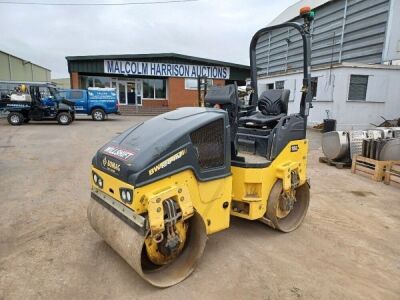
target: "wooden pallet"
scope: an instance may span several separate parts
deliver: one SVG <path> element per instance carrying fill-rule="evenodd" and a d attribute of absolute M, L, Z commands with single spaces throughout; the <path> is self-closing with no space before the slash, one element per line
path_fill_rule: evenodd
<path fill-rule="evenodd" d="M 389 169 L 391 164 L 394 162 L 390 161 L 380 161 L 365 157 L 356 154 L 353 158 L 351 170 L 353 174 L 354 173 L 362 175 L 370 178 L 376 181 L 384 181 L 386 169 Z"/>
<path fill-rule="evenodd" d="M 384 183 L 386 184 L 395 186 L 400 187 L 400 163 L 392 163 L 389 169 L 388 167 L 385 172 L 385 176 Z"/>
<path fill-rule="evenodd" d="M 330 166 L 334 166 L 339 169 L 348 168 L 352 167 L 351 166 L 351 162 L 341 162 L 332 160 L 326 157 L 319 157 L 319 161 L 320 163 L 324 163 Z"/>

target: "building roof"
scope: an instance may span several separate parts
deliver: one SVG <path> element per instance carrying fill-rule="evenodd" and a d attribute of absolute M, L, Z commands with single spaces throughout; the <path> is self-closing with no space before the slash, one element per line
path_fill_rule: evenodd
<path fill-rule="evenodd" d="M 66 56 L 67 61 L 76 61 L 99 60 L 104 60 L 123 59 L 130 60 L 147 59 L 145 60 L 154 59 L 173 59 L 184 60 L 192 62 L 212 64 L 238 68 L 245 69 L 250 69 L 249 65 L 245 65 L 216 60 L 186 55 L 175 53 L 150 53 L 146 54 L 131 54 L 109 55 L 100 55 L 78 56 Z"/>
<path fill-rule="evenodd" d="M 312 10 L 327 3 L 336 0 L 300 0 L 287 8 L 268 24 L 268 26 L 276 25 L 282 23 L 289 21 L 299 16 L 299 12 L 301 7 L 306 6 L 310 6 Z"/>
<path fill-rule="evenodd" d="M 29 63 L 38 67 L 46 70 L 51 71 L 51 70 L 47 68 L 37 64 L 33 63 L 32 62 L 16 56 L 7 52 L 6 52 L 2 50 L 0 50 L 0 52 L 13 57 L 18 59 L 24 62 L 25 63 Z"/>

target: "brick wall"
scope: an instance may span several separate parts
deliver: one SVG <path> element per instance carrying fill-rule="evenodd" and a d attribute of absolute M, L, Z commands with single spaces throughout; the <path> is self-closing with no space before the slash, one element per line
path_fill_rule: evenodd
<path fill-rule="evenodd" d="M 168 107 L 168 100 L 164 100 L 153 99 L 149 100 L 143 99 L 142 101 L 142 105 L 145 107 Z"/>
<path fill-rule="evenodd" d="M 182 107 L 189 106 L 197 106 L 198 100 L 198 95 L 197 90 L 185 90 L 185 78 L 174 78 L 172 77 L 168 79 L 168 89 L 169 107 L 172 108 Z"/>
<path fill-rule="evenodd" d="M 176 78 L 172 77 L 168 79 L 168 88 L 169 108 L 174 109 L 178 107 L 198 106 L 198 89 L 190 90 L 185 89 L 185 78 Z M 213 80 L 213 85 L 224 85 L 226 81 L 218 79 Z"/>

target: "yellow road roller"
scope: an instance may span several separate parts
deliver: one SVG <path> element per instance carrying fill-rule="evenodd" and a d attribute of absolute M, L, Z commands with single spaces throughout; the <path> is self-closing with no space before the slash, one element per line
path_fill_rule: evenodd
<path fill-rule="evenodd" d="M 253 36 L 250 46 L 251 76 L 251 91 L 250 104 L 247 109 L 239 108 L 236 85 L 210 88 L 205 98 L 206 107 L 181 108 L 152 118 L 129 129 L 102 147 L 93 158 L 91 174 L 91 197 L 87 212 L 89 221 L 93 229 L 145 280 L 156 287 L 167 287 L 177 284 L 191 274 L 203 253 L 208 235 L 229 228 L 231 216 L 259 221 L 283 232 L 294 231 L 302 222 L 308 209 L 310 196 L 307 175 L 307 162 L 308 142 L 306 138 L 307 115 L 311 106 L 312 94 L 310 90 L 310 24 L 314 14 L 309 9 L 302 9 L 301 14 L 305 23 L 290 22 L 261 29 Z M 256 47 L 259 37 L 273 30 L 282 28 L 291 28 L 299 32 L 303 44 L 304 58 L 303 68 L 304 76 L 299 113 L 288 115 L 289 90 L 266 90 L 258 96 L 256 58 Z"/>

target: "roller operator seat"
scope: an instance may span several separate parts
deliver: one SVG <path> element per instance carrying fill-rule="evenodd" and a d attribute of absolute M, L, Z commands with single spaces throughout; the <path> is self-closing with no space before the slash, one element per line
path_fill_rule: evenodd
<path fill-rule="evenodd" d="M 274 127 L 281 118 L 287 115 L 288 109 L 288 103 L 290 92 L 290 90 L 280 89 L 276 89 L 274 90 L 268 90 L 263 92 L 260 97 L 258 101 L 258 111 L 248 116 L 241 117 L 239 120 L 239 125 L 246 127 L 252 127 L 263 128 L 267 127 L 270 128 Z"/>

